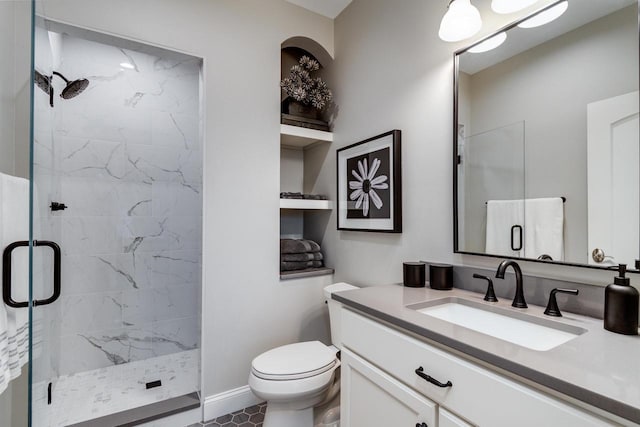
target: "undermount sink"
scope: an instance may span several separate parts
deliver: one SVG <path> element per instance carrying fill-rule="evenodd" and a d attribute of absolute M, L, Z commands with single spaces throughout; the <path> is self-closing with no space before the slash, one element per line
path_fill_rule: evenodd
<path fill-rule="evenodd" d="M 586 332 L 585 329 L 555 322 L 502 308 L 456 297 L 450 297 L 423 303 L 406 306 L 425 315 L 432 317 L 500 339 L 520 346 L 539 351 L 547 351 L 567 342 Z"/>

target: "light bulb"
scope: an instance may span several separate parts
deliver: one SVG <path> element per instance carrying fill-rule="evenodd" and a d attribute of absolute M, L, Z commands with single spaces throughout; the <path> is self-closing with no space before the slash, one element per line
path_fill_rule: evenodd
<path fill-rule="evenodd" d="M 474 46 L 468 50 L 468 52 L 475 53 L 480 53 L 489 51 L 496 48 L 502 44 L 507 38 L 507 34 L 504 32 L 500 32 L 494 36 Z"/>
<path fill-rule="evenodd" d="M 512 13 L 517 12 L 530 6 L 539 1 L 537 0 L 492 0 L 491 7 L 493 11 L 499 14 L 508 14 Z"/>
<path fill-rule="evenodd" d="M 478 9 L 471 4 L 470 0 L 453 0 L 449 5 L 448 10 L 442 19 L 439 31 L 439 37 L 443 40 L 449 42 L 454 42 L 466 39 L 477 33 L 482 28 L 482 21 Z"/>
<path fill-rule="evenodd" d="M 521 28 L 531 28 L 540 26 L 548 23 L 558 18 L 567 10 L 568 6 L 568 1 L 564 1 L 552 7 L 539 13 L 524 21 L 517 25 Z"/>

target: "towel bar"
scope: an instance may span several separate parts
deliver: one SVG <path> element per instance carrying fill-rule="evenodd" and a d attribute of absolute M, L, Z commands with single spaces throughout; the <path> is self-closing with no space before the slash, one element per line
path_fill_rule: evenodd
<path fill-rule="evenodd" d="M 567 198 L 565 196 L 561 196 L 561 198 L 564 204 L 565 202 L 566 204 Z M 485 205 L 489 202 L 485 201 Z M 525 198 L 524 200 L 526 200 Z"/>

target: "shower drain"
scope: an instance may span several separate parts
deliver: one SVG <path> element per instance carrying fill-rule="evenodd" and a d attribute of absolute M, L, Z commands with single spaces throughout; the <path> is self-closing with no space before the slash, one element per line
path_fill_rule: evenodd
<path fill-rule="evenodd" d="M 146 385 L 146 389 L 149 389 L 159 387 L 162 385 L 161 380 L 154 380 L 156 381 L 147 382 Z"/>

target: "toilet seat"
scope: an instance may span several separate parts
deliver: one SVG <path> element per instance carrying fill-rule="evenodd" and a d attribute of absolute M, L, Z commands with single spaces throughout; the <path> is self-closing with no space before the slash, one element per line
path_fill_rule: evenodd
<path fill-rule="evenodd" d="M 275 348 L 260 355 L 253 360 L 251 371 L 257 377 L 264 380 L 281 381 L 288 381 L 304 379 L 320 375 L 335 368 L 338 363 L 335 352 L 331 347 L 325 345 L 318 341 L 312 341 L 287 345 Z"/>

